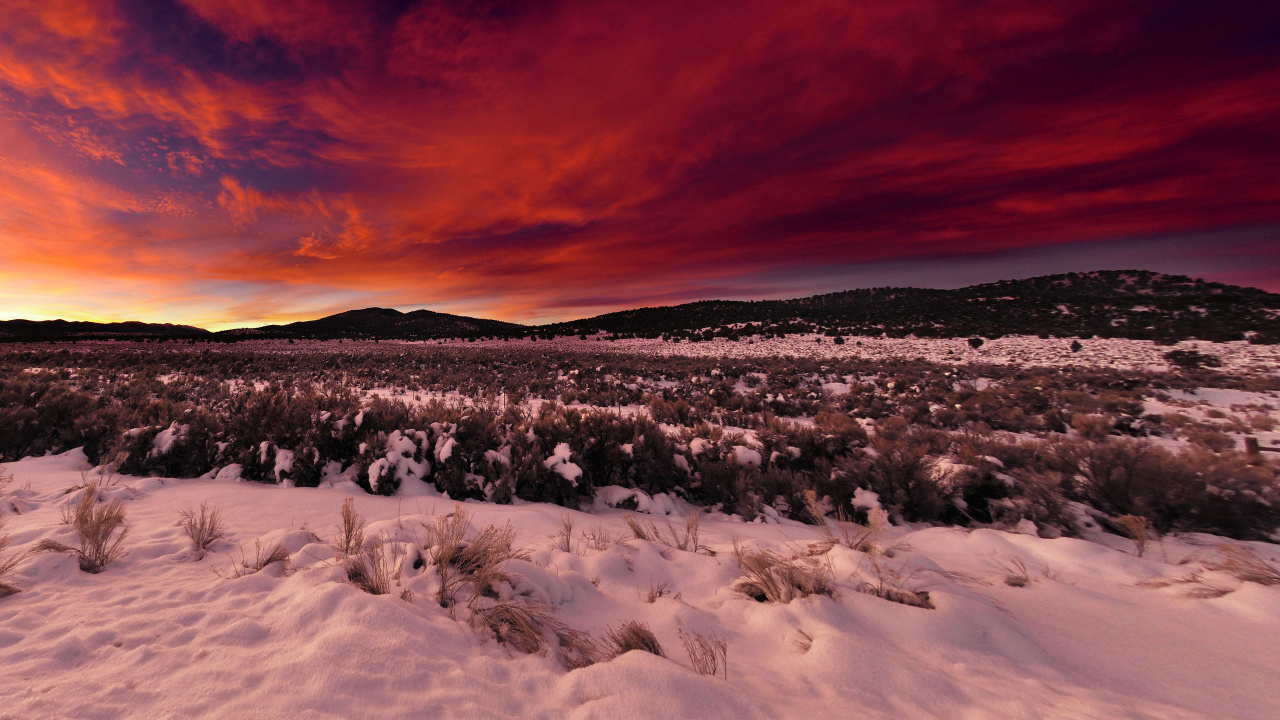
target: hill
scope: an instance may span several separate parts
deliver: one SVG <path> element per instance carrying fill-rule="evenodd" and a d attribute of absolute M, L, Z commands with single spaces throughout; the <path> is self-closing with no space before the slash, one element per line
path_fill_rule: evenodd
<path fill-rule="evenodd" d="M 796 332 L 825 332 L 829 334 L 936 337 L 1026 335 L 1118 337 L 1170 341 L 1182 339 L 1280 341 L 1280 295 L 1255 289 L 1145 271 L 1128 270 L 1062 274 L 991 283 L 950 290 L 887 287 L 848 291 L 789 300 L 747 301 L 704 301 L 675 306 L 624 311 L 538 328 L 539 334 L 571 334 L 603 332 L 619 335 L 701 338 Z"/>
<path fill-rule="evenodd" d="M 474 337 L 518 334 L 526 328 L 517 324 L 494 320 L 474 318 L 425 310 L 417 310 L 407 313 L 392 309 L 374 307 L 340 313 L 315 320 L 247 329 L 228 330 L 218 333 L 219 339 L 290 338 L 334 339 L 339 338 L 426 339 L 449 337 Z"/>
<path fill-rule="evenodd" d="M 977 285 L 951 290 L 888 287 L 854 290 L 786 300 L 738 301 L 716 300 L 621 311 L 573 321 L 535 326 L 421 310 L 408 312 L 376 307 L 348 311 L 314 320 L 213 333 L 194 327 L 133 322 L 101 324 L 84 322 L 0 320 L 0 342 L 60 341 L 82 339 L 210 339 L 224 342 L 271 338 L 308 339 L 427 339 L 608 334 L 614 336 L 695 340 L 810 333 L 833 335 L 946 337 L 1023 335 L 1126 338 L 1173 342 L 1188 339 L 1223 341 L 1247 339 L 1256 343 L 1280 343 L 1280 295 L 1256 289 L 1138 270 L 1058 274 Z"/>
<path fill-rule="evenodd" d="M 15 319 L 0 322 L 0 341 L 23 342 L 118 339 L 122 340 L 188 338 L 207 338 L 212 335 L 209 331 L 192 326 L 135 322 L 102 323 L 60 320 L 38 321 Z"/>

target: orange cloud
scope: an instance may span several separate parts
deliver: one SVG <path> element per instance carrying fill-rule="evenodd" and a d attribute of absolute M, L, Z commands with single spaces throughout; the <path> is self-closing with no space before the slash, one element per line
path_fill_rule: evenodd
<path fill-rule="evenodd" d="M 9 22 L 0 41 L 0 256 L 10 277 L 47 278 L 50 306 L 76 299 L 67 275 L 113 283 L 118 314 L 165 318 L 164 297 L 217 324 L 261 321 L 264 301 L 278 318 L 359 302 L 458 308 L 512 319 L 554 317 L 731 289 L 747 293 L 785 276 L 799 294 L 831 267 L 989 253 L 1069 242 L 1280 224 L 1274 163 L 1280 157 L 1280 63 L 1238 39 L 1245 29 L 1266 26 L 1265 8 L 1232 14 L 1192 3 L 1176 18 L 1145 2 L 1060 4 L 923 0 L 891 3 L 808 0 L 783 4 L 421 2 L 400 12 L 371 3 L 182 0 L 151 5 L 83 0 L 0 0 Z"/>

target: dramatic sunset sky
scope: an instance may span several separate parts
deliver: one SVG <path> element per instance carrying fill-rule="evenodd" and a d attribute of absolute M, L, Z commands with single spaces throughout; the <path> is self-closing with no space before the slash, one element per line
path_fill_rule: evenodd
<path fill-rule="evenodd" d="M 510 2 L 502 0 L 0 0 L 0 318 L 136 319 L 220 328 L 301 319 L 368 305 L 431 309 L 527 322 L 573 318 L 628 307 L 701 299 L 785 297 L 888 284 L 942 287 L 1070 270 L 1139 267 L 1280 290 L 1280 3 L 1215 1 L 813 0 Z"/>

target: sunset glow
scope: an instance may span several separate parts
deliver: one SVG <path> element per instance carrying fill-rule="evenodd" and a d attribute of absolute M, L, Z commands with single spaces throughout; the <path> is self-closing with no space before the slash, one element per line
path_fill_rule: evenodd
<path fill-rule="evenodd" d="M 885 283 L 941 286 L 1067 270 L 1133 266 L 1280 290 L 1280 9 L 1270 3 L 857 1 L 734 2 L 400 2 L 292 0 L 0 0 L 0 317 L 184 322 L 214 329 L 302 319 L 367 305 L 422 308 L 523 322 L 568 319 L 624 308 L 710 298 L 786 297 Z"/>

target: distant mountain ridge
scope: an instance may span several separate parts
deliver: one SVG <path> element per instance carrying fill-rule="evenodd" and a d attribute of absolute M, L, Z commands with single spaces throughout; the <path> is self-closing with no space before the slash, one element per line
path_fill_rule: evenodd
<path fill-rule="evenodd" d="M 0 321 L 0 342 L 112 338 L 203 339 L 226 341 L 267 338 L 310 339 L 424 339 L 590 335 L 698 340 L 803 333 L 937 337 L 1032 335 L 1067 337 L 1118 337 L 1172 342 L 1187 339 L 1280 343 L 1280 293 L 1140 270 L 1060 274 L 982 284 L 951 290 L 888 287 L 853 290 L 787 300 L 736 301 L 714 300 L 615 312 L 573 321 L 534 326 L 421 310 L 408 312 L 376 307 L 344 312 L 314 320 L 214 333 L 186 326 L 127 323 L 100 324 L 62 321 Z"/>
<path fill-rule="evenodd" d="M 129 339 L 162 337 L 171 338 L 206 338 L 212 335 L 209 330 L 183 325 L 146 323 L 134 321 L 107 323 L 60 320 L 37 321 L 16 319 L 12 320 L 0 320 L 0 341 L 54 341 L 88 339 Z"/>
<path fill-rule="evenodd" d="M 233 337 L 312 338 L 318 339 L 359 338 L 431 339 L 446 337 L 471 337 L 520 334 L 526 326 L 496 320 L 482 319 L 418 309 L 407 313 L 393 309 L 373 307 L 364 309 L 347 311 L 315 320 L 247 329 L 224 330 L 219 336 Z"/>
<path fill-rule="evenodd" d="M 1158 340 L 1237 340 L 1249 337 L 1272 342 L 1280 341 L 1280 296 L 1266 291 L 1147 271 L 1123 270 L 1061 274 L 995 282 L 951 290 L 886 287 L 854 290 L 788 300 L 744 301 L 704 301 L 669 307 L 642 308 L 547 326 L 543 331 L 573 334 L 601 331 L 627 335 L 726 336 L 749 334 L 757 329 L 733 327 L 757 323 L 764 332 L 796 332 L 807 326 L 809 330 L 836 334 L 934 337 L 1032 335 L 1121 337 Z"/>

